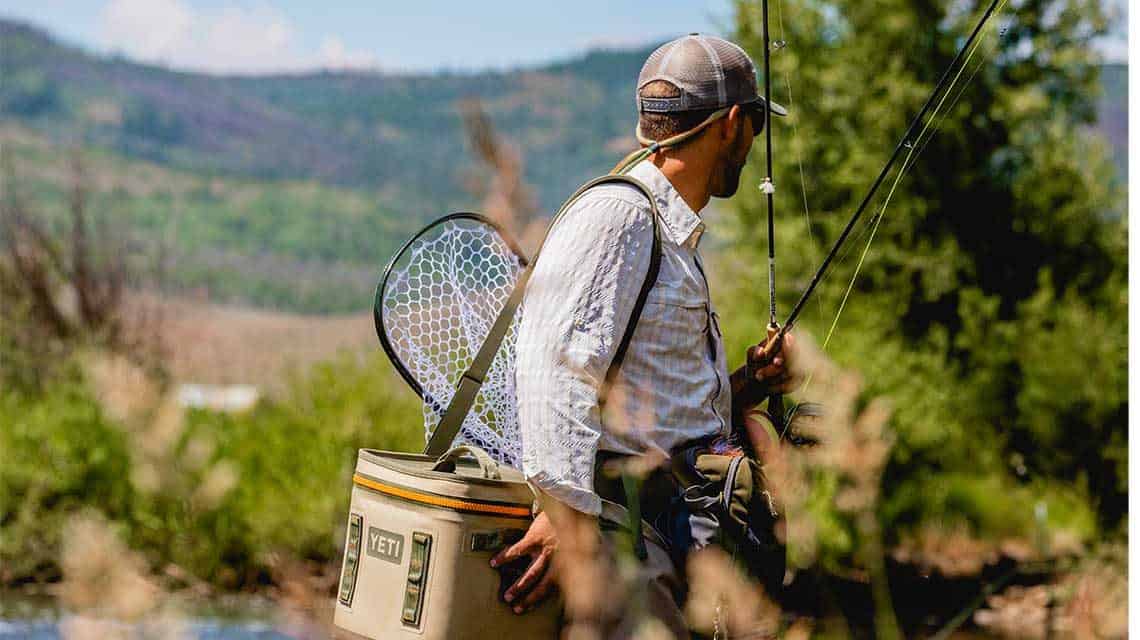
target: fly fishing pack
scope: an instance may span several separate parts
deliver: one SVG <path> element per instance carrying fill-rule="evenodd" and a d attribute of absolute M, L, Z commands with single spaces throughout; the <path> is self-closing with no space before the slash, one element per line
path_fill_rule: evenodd
<path fill-rule="evenodd" d="M 400 375 L 422 399 L 426 446 L 422 454 L 360 449 L 353 477 L 344 556 L 334 619 L 346 638 L 413 638 L 457 640 L 488 637 L 555 638 L 562 606 L 553 598 L 524 615 L 515 615 L 500 596 L 527 567 L 510 564 L 497 572 L 488 561 L 504 547 L 520 539 L 531 522 L 534 495 L 518 468 L 521 453 L 514 378 L 518 312 L 533 264 L 499 225 L 475 213 L 456 213 L 435 221 L 408 241 L 387 266 L 377 290 L 373 315 L 380 343 Z M 655 282 L 660 251 L 656 204 L 647 188 L 631 177 L 608 175 L 586 184 L 567 200 L 551 222 L 552 229 L 582 193 L 600 183 L 624 183 L 648 197 L 654 212 L 653 259 L 632 317 L 606 378 L 611 380 L 638 319 L 645 295 Z"/>

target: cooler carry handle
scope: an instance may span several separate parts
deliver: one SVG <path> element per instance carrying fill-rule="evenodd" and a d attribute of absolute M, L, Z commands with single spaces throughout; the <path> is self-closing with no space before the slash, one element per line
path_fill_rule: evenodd
<path fill-rule="evenodd" d="M 440 456 L 431 470 L 449 473 L 455 472 L 456 463 L 459 458 L 465 455 L 473 457 L 477 462 L 485 479 L 497 480 L 501 479 L 498 463 L 487 453 L 483 449 L 469 445 L 461 445 L 453 448 Z"/>

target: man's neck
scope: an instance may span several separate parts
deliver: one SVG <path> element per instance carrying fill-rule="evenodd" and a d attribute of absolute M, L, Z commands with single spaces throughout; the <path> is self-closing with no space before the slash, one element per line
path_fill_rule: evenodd
<path fill-rule="evenodd" d="M 699 215 L 702 209 L 708 204 L 710 197 L 708 171 L 691 160 L 672 154 L 666 154 L 658 152 L 650 156 L 648 160 L 653 163 L 670 182 L 674 188 L 689 207 Z"/>

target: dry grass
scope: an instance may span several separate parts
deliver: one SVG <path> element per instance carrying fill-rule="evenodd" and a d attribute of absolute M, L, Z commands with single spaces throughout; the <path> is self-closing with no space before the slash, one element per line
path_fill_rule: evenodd
<path fill-rule="evenodd" d="M 1033 559 L 1034 549 L 1028 541 L 1012 538 L 1004 540 L 987 540 L 974 535 L 963 522 L 945 526 L 924 525 L 913 533 L 904 534 L 891 553 L 893 559 L 901 563 L 912 564 L 925 573 L 937 572 L 948 577 L 967 577 L 979 575 L 986 566 L 997 564 L 1002 558 L 1009 558 L 1019 562 Z"/>
<path fill-rule="evenodd" d="M 145 623 L 145 637 L 172 639 L 188 637 L 183 615 L 173 600 L 169 598 L 141 555 L 128 549 L 116 534 L 111 524 L 95 513 L 82 513 L 71 518 L 66 527 L 61 563 L 64 577 L 58 590 L 61 601 L 73 615 L 64 619 L 60 626 L 61 636 L 68 640 L 114 640 L 140 637 L 140 630 L 133 625 Z"/>
<path fill-rule="evenodd" d="M 989 597 L 984 608 L 974 613 L 974 622 L 991 634 L 1004 638 L 1073 638 L 1078 640 L 1128 637 L 1128 583 L 1126 565 L 1126 546 L 1109 546 L 1095 556 L 1082 561 L 1074 570 L 1062 574 L 1048 584 L 1027 587 L 1015 586 Z"/>
<path fill-rule="evenodd" d="M 163 386 L 144 370 L 125 357 L 105 352 L 89 352 L 81 359 L 94 393 L 106 412 L 129 433 L 132 456 L 131 482 L 136 488 L 147 493 L 169 490 L 190 495 L 191 504 L 195 511 L 205 511 L 215 508 L 240 479 L 239 469 L 229 460 L 219 460 L 207 467 L 216 444 L 197 435 L 182 452 L 177 449 L 186 429 L 185 414 L 171 390 Z M 188 486 L 187 473 L 201 472 L 201 476 L 192 486 Z"/>
<path fill-rule="evenodd" d="M 339 580 L 339 566 L 303 561 L 274 553 L 270 559 L 275 586 L 270 594 L 278 608 L 278 630 L 298 640 L 315 640 L 335 637 L 335 628 L 332 623 L 335 606 L 334 592 Z"/>
<path fill-rule="evenodd" d="M 534 255 L 546 229 L 546 220 L 537 216 L 537 204 L 533 188 L 524 181 L 521 152 L 497 134 L 481 103 L 476 98 L 463 102 L 462 111 L 469 144 L 487 172 L 483 180 L 472 180 L 469 190 L 483 199 L 482 208 L 483 213 L 503 226 L 528 256 Z"/>
<path fill-rule="evenodd" d="M 763 638 L 776 637 L 780 622 L 780 609 L 765 594 L 763 589 L 749 579 L 725 552 L 717 547 L 707 547 L 691 556 L 687 567 L 690 595 L 684 609 L 691 628 L 705 635 L 736 638 Z"/>

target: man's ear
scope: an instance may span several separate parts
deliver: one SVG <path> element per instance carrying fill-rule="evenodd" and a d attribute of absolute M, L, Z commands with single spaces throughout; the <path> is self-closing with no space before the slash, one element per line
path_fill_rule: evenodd
<path fill-rule="evenodd" d="M 746 116 L 744 112 L 739 105 L 733 105 L 723 119 L 723 125 L 721 133 L 722 141 L 727 144 L 736 144 L 736 137 L 740 135 L 742 131 L 742 121 Z"/>

